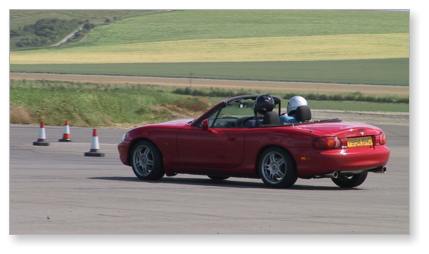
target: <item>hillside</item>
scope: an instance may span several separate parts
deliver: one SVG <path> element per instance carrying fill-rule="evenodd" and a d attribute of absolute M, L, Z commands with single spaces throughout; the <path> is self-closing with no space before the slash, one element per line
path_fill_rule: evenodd
<path fill-rule="evenodd" d="M 59 41 L 67 35 L 76 31 L 82 30 L 82 25 L 87 24 L 86 31 L 81 31 L 82 36 L 80 36 L 74 41 L 78 41 L 95 26 L 110 24 L 127 17 L 146 14 L 153 11 L 118 10 L 120 11 L 110 10 L 10 10 L 10 46 L 12 50 L 18 50 L 32 48 L 40 48 L 47 47 L 54 43 Z"/>
<path fill-rule="evenodd" d="M 122 20 L 112 25 L 96 28 L 80 45 L 96 45 L 123 44 L 147 42 L 173 41 L 199 39 L 241 38 L 297 36 L 352 34 L 375 34 L 408 33 L 408 13 L 404 12 L 370 11 L 296 11 L 292 10 L 272 11 L 223 11 L 198 10 L 194 11 L 174 11 L 162 13 L 156 15 L 138 16 Z"/>
<path fill-rule="evenodd" d="M 83 39 L 59 48 L 49 48 L 11 52 L 11 70 L 66 73 L 76 73 L 166 76 L 222 78 L 226 77 L 257 80 L 310 81 L 404 85 L 408 85 L 408 62 L 409 46 L 408 23 L 409 13 L 394 11 L 303 11 L 289 10 L 267 11 L 220 11 L 189 10 L 185 11 L 168 11 L 143 15 L 136 13 L 106 25 L 96 26 Z M 339 64 L 338 60 L 347 61 L 339 73 L 337 68 L 328 68 Z M 137 65 L 130 68 L 129 64 L 143 64 L 157 66 L 139 70 L 141 66 Z M 258 71 L 247 67 L 249 63 L 256 63 Z M 355 78 L 364 72 L 366 77 Z M 201 71 L 200 65 L 205 66 L 205 71 Z M 239 73 L 234 76 L 228 73 Z M 311 74 L 306 68 L 311 68 Z"/>

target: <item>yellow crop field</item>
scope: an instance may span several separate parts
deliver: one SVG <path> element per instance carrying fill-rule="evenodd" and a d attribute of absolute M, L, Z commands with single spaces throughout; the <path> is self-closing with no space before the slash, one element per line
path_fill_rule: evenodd
<path fill-rule="evenodd" d="M 122 44 L 112 45 L 77 47 L 17 51 L 11 52 L 11 64 L 61 64 L 106 63 L 151 63 L 174 62 L 225 62 L 262 61 L 305 61 L 328 60 L 361 59 L 407 58 L 409 54 L 409 33 L 388 33 L 386 34 L 352 34 L 330 35 L 271 37 L 239 38 L 223 39 L 201 39 L 169 41 Z"/>

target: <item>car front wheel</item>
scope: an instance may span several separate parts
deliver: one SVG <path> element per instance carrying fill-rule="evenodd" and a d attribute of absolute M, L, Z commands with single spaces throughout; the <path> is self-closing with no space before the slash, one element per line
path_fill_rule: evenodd
<path fill-rule="evenodd" d="M 366 180 L 368 172 L 364 172 L 357 174 L 348 176 L 346 175 L 341 175 L 341 174 L 336 178 L 331 178 L 334 183 L 341 188 L 352 188 L 356 187 L 360 185 Z"/>
<path fill-rule="evenodd" d="M 267 186 L 281 188 L 287 188 L 291 186 L 295 183 L 297 179 L 297 175 L 295 165 L 293 160 L 286 151 L 280 148 L 274 147 L 273 148 L 269 148 L 262 153 L 258 165 L 258 172 L 263 181 Z"/>
<path fill-rule="evenodd" d="M 144 180 L 158 180 L 162 178 L 164 174 L 162 163 L 162 159 L 161 154 L 157 147 L 148 141 L 142 140 L 135 144 L 131 152 L 131 162 L 133 170 L 135 174 L 139 179 Z"/>

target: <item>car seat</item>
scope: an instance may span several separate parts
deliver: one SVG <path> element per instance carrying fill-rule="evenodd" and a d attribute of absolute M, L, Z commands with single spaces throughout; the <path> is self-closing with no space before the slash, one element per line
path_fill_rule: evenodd
<path fill-rule="evenodd" d="M 299 122 L 305 122 L 311 120 L 311 116 L 312 117 L 310 108 L 307 106 L 301 106 L 297 108 L 294 114 L 295 119 Z"/>
<path fill-rule="evenodd" d="M 278 112 L 270 111 L 266 112 L 265 112 L 263 116 L 263 124 L 266 125 L 281 125 L 280 116 L 279 118 Z"/>
<path fill-rule="evenodd" d="M 244 125 L 244 127 L 248 128 L 252 128 L 257 127 L 258 123 L 258 120 L 256 119 L 249 119 L 251 120 L 247 120 Z"/>

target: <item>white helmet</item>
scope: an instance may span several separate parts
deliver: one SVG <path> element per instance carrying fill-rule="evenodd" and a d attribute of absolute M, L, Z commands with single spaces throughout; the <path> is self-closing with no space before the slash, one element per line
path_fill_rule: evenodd
<path fill-rule="evenodd" d="M 293 111 L 295 111 L 298 107 L 303 106 L 307 106 L 308 104 L 306 99 L 300 96 L 293 96 L 293 97 L 289 99 L 287 107 L 287 114 L 289 114 Z"/>

